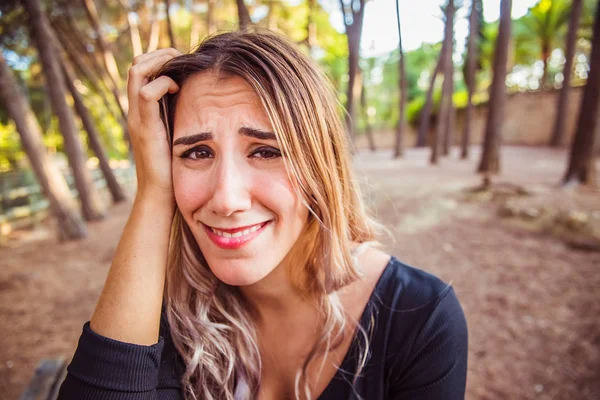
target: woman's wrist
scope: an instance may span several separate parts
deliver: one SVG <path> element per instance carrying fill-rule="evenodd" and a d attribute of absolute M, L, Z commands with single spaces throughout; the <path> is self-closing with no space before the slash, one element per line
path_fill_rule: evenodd
<path fill-rule="evenodd" d="M 144 189 L 138 189 L 134 203 L 134 207 L 150 208 L 154 211 L 167 213 L 172 217 L 175 211 L 176 205 L 173 192 L 162 189 L 154 189 L 146 188 Z"/>

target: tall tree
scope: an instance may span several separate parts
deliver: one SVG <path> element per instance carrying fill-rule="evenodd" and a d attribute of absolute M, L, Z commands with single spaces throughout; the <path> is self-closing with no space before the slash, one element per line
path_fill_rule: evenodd
<path fill-rule="evenodd" d="M 305 42 L 310 52 L 316 41 L 316 24 L 314 19 L 316 0 L 308 0 L 308 9 L 306 25 L 306 35 Z"/>
<path fill-rule="evenodd" d="M 448 145 L 452 129 L 450 125 L 453 105 L 453 85 L 454 66 L 452 57 L 453 53 L 453 39 L 454 17 L 455 11 L 454 0 L 448 0 L 445 12 L 445 31 L 443 48 L 444 54 L 442 67 L 444 75 L 444 81 L 442 89 L 442 94 L 438 119 L 437 128 L 431 144 L 431 154 L 430 161 L 433 165 L 437 163 L 440 149 L 440 144 L 442 144 L 444 149 L 444 154 L 448 153 Z"/>
<path fill-rule="evenodd" d="M 594 26 L 593 30 L 592 47 L 590 59 L 590 68 L 586 85 L 580 109 L 576 133 L 571 146 L 570 156 L 567 170 L 563 179 L 563 184 L 568 184 L 579 183 L 589 185 L 596 185 L 596 173 L 594 163 L 594 151 L 598 134 L 597 129 L 598 121 L 598 117 L 600 110 L 600 4 L 596 9 Z"/>
<path fill-rule="evenodd" d="M 197 11 L 199 7 L 196 1 L 191 1 L 191 3 L 189 11 L 191 15 L 192 22 L 191 23 L 190 35 L 189 48 L 192 49 L 198 46 L 200 40 L 202 24 L 199 16 Z"/>
<path fill-rule="evenodd" d="M 479 172 L 484 174 L 484 182 L 486 185 L 490 183 L 490 174 L 499 172 L 500 168 L 500 161 L 499 157 L 501 137 L 506 97 L 506 92 L 505 83 L 507 72 L 508 52 L 511 35 L 511 20 L 512 0 L 501 0 L 500 9 L 500 21 L 494 57 L 493 74 L 493 79 L 490 88 L 488 120 L 487 120 L 482 154 L 478 169 Z"/>
<path fill-rule="evenodd" d="M 244 0 L 236 0 L 237 9 L 238 15 L 239 26 L 239 30 L 247 30 L 249 27 L 251 23 L 249 12 L 246 5 L 245 4 Z"/>
<path fill-rule="evenodd" d="M 42 189 L 45 196 L 48 200 L 51 213 L 56 219 L 60 238 L 66 240 L 82 238 L 87 235 L 87 230 L 84 222 L 79 216 L 76 210 L 76 205 L 72 198 L 67 184 L 57 166 L 53 164 L 44 147 L 42 137 L 42 133 L 37 120 L 3 56 L 4 52 L 0 51 L 0 99 L 10 118 L 14 120 L 24 150 L 27 155 L 34 173 Z"/>
<path fill-rule="evenodd" d="M 398 64 L 399 70 L 399 90 L 400 94 L 399 101 L 399 117 L 396 129 L 396 133 L 394 153 L 394 158 L 400 158 L 403 154 L 403 139 L 406 122 L 406 107 L 408 96 L 408 85 L 406 73 L 404 54 L 402 43 L 401 22 L 399 6 L 399 0 L 396 0 L 396 8 L 397 26 L 399 41 L 398 47 L 399 49 L 399 60 Z"/>
<path fill-rule="evenodd" d="M 214 13 L 217 7 L 217 0 L 207 0 L 206 23 L 207 28 L 207 32 L 209 35 L 212 34 L 217 31 L 217 26 L 216 22 L 215 15 Z"/>
<path fill-rule="evenodd" d="M 77 112 L 88 135 L 89 143 L 92 150 L 96 155 L 99 161 L 99 165 L 104 177 L 112 197 L 114 204 L 126 200 L 125 193 L 118 182 L 109 164 L 109 162 L 101 143 L 100 136 L 96 128 L 92 118 L 80 94 L 77 90 L 73 82 L 74 76 L 63 63 L 62 68 L 64 79 L 73 99 L 76 112 Z"/>
<path fill-rule="evenodd" d="M 481 4 L 481 0 L 472 0 L 472 4 L 469 19 L 469 34 L 467 40 L 467 47 L 466 68 L 465 81 L 468 93 L 468 99 L 466 111 L 466 116 L 463 134 L 461 142 L 461 159 L 467 159 L 468 157 L 471 134 L 471 126 L 473 110 L 473 96 L 476 86 L 477 61 L 478 57 L 477 50 L 477 39 L 479 31 L 479 19 Z"/>
<path fill-rule="evenodd" d="M 141 38 L 139 30 L 138 16 L 131 7 L 130 0 L 120 0 L 121 5 L 127 13 L 127 19 L 129 27 L 130 34 L 133 52 L 134 56 L 137 56 L 143 53 Z"/>
<path fill-rule="evenodd" d="M 375 152 L 376 148 L 374 139 L 372 126 L 370 122 L 370 118 L 368 110 L 368 105 L 365 81 L 364 77 L 361 77 L 361 92 L 360 96 L 361 108 L 363 117 L 365 124 L 365 131 L 367 138 L 370 150 Z M 362 75 L 366 74 L 366 72 L 362 72 Z"/>
<path fill-rule="evenodd" d="M 557 104 L 556 115 L 553 133 L 550 142 L 550 146 L 557 147 L 561 145 L 564 139 L 564 133 L 566 122 L 566 115 L 569 96 L 571 89 L 571 79 L 575 52 L 576 48 L 577 32 L 583 6 L 583 0 L 573 0 L 570 15 L 569 29 L 567 38 L 565 56 L 566 61 L 564 65 L 563 73 L 564 79 Z"/>
<path fill-rule="evenodd" d="M 32 37 L 38 50 L 46 81 L 52 108 L 58 118 L 60 129 L 64 139 L 64 144 L 68 159 L 73 173 L 74 179 L 79 195 L 83 217 L 87 220 L 100 219 L 104 217 L 101 203 L 93 183 L 90 172 L 86 166 L 85 156 L 79 138 L 72 112 L 67 103 L 65 97 L 66 88 L 59 61 L 53 46 L 49 46 L 53 41 L 53 36 L 48 22 L 41 8 L 39 0 L 23 0 L 23 5 L 30 18 L 29 24 Z"/>
<path fill-rule="evenodd" d="M 101 53 L 103 61 L 111 82 L 113 91 L 120 107 L 125 115 L 128 113 L 128 100 L 124 93 L 123 81 L 119 72 L 116 60 L 113 53 L 105 41 L 100 28 L 100 19 L 94 0 L 82 0 L 82 3 L 86 12 L 88 19 L 94 31 L 96 42 Z"/>
<path fill-rule="evenodd" d="M 430 128 L 431 116 L 433 105 L 433 94 L 435 87 L 436 79 L 444 63 L 445 50 L 444 46 L 446 41 L 444 41 L 438 60 L 430 79 L 430 83 L 428 91 L 426 95 L 426 100 L 420 114 L 420 120 L 419 129 L 417 137 L 416 147 L 422 147 L 426 146 Z"/>
<path fill-rule="evenodd" d="M 177 48 L 171 19 L 170 14 L 170 0 L 165 0 L 166 21 L 167 25 L 167 29 L 170 43 L 170 47 L 175 48 Z"/>
<path fill-rule="evenodd" d="M 527 14 L 515 26 L 515 36 L 517 52 L 520 56 L 525 56 L 528 51 L 531 55 L 531 50 L 538 50 L 533 55 L 535 60 L 541 59 L 543 63 L 543 72 L 540 81 L 540 89 L 548 88 L 548 63 L 552 52 L 563 40 L 569 17 L 569 11 L 572 5 L 572 1 L 568 0 L 541 0 L 530 8 Z"/>
<path fill-rule="evenodd" d="M 348 81 L 346 105 L 346 124 L 349 136 L 353 139 L 354 131 L 354 105 L 358 89 L 357 84 L 357 76 L 359 67 L 360 47 L 360 42 L 362 34 L 364 16 L 365 0 L 340 0 L 340 4 L 344 22 L 346 35 L 348 40 Z"/>
<path fill-rule="evenodd" d="M 155 51 L 158 47 L 160 32 L 160 21 L 158 17 L 158 8 L 156 0 L 151 0 L 150 9 L 151 7 L 150 16 L 150 28 L 148 40 L 148 45 L 145 52 Z"/>

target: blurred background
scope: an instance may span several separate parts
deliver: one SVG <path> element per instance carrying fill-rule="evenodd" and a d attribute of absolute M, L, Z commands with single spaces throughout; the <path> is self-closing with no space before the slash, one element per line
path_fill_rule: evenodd
<path fill-rule="evenodd" d="M 133 56 L 167 46 L 188 52 L 210 33 L 240 29 L 268 28 L 286 35 L 321 65 L 337 92 L 347 131 L 355 146 L 354 165 L 372 210 L 393 234 L 382 241 L 402 261 L 435 274 L 454 286 L 467 316 L 470 333 L 467 399 L 600 399 L 600 198 L 596 178 L 600 148 L 600 26 L 597 0 L 51 0 L 1 0 L 0 11 L 0 398 L 50 398 L 101 290 L 135 194 L 135 171 L 128 141 L 126 79 Z"/>

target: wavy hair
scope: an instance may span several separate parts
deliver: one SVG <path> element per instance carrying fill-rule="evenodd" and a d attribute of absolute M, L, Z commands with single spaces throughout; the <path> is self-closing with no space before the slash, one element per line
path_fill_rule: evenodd
<path fill-rule="evenodd" d="M 312 398 L 307 376 L 308 365 L 320 354 L 325 355 L 341 343 L 351 323 L 364 339 L 360 349 L 360 360 L 355 378 L 367 362 L 368 333 L 345 314 L 336 291 L 359 278 L 361 274 L 353 258 L 352 249 L 357 244 L 374 242 L 379 226 L 367 215 L 359 188 L 352 176 L 349 143 L 338 113 L 338 104 L 334 91 L 318 66 L 294 45 L 280 36 L 269 32 L 229 32 L 206 38 L 193 53 L 179 56 L 166 63 L 158 74 L 171 77 L 180 87 L 195 74 L 210 72 L 220 77 L 240 76 L 253 88 L 262 102 L 281 147 L 288 176 L 309 211 L 309 219 L 299 238 L 286 258 L 289 279 L 298 289 L 315 300 L 319 311 L 321 333 L 296 376 L 295 385 L 296 398 Z M 166 311 L 174 344 L 187 366 L 182 381 L 186 399 L 215 399 L 232 400 L 255 398 L 260 386 L 261 360 L 254 321 L 256 314 L 237 287 L 227 285 L 218 280 L 211 271 L 189 228 L 180 213 L 176 210 L 171 237 L 165 292 Z M 163 119 L 172 142 L 177 93 L 163 98 Z"/>

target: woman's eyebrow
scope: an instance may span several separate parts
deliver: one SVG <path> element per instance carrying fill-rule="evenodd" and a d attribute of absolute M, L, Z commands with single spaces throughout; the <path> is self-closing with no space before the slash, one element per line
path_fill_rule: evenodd
<path fill-rule="evenodd" d="M 252 137 L 261 140 L 271 140 L 275 141 L 277 140 L 276 135 L 272 132 L 268 131 L 264 131 L 259 129 L 247 127 L 241 127 L 238 132 L 242 135 Z"/>
<path fill-rule="evenodd" d="M 202 132 L 204 133 L 200 133 L 181 137 L 175 140 L 173 143 L 174 146 L 181 145 L 191 145 L 201 141 L 206 141 L 214 139 L 212 133 L 208 132 Z"/>

